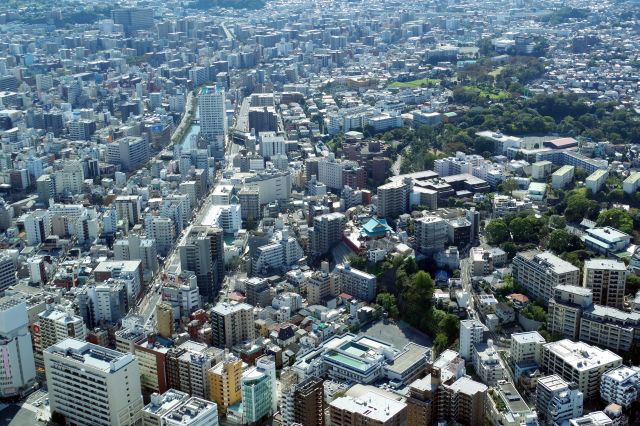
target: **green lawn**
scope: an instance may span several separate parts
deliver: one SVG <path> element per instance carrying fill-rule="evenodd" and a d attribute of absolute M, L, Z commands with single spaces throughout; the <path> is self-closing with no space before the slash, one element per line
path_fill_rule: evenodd
<path fill-rule="evenodd" d="M 480 88 L 475 86 L 465 86 L 464 89 L 466 91 L 473 91 L 478 92 L 478 95 L 492 101 L 497 101 L 506 100 L 512 97 L 509 92 L 502 90 L 492 90 L 484 88 Z"/>
<path fill-rule="evenodd" d="M 423 86 L 432 85 L 436 85 L 440 84 L 441 80 L 439 79 L 418 79 L 416 80 L 401 82 L 398 81 L 390 83 L 388 87 L 401 88 L 418 88 Z"/>

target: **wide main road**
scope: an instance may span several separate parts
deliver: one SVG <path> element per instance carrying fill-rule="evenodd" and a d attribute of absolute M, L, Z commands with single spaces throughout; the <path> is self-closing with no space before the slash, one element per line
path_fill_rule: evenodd
<path fill-rule="evenodd" d="M 176 239 L 173 247 L 167 256 L 164 263 L 157 274 L 152 281 L 146 288 L 146 293 L 137 305 L 137 313 L 143 316 L 144 320 L 145 328 L 151 329 L 154 328 L 155 316 L 155 307 L 160 302 L 162 290 L 162 278 L 166 273 L 173 272 L 178 272 L 180 269 L 180 263 L 178 246 L 190 231 L 193 224 L 199 224 L 212 204 L 212 193 L 214 189 L 221 181 L 223 174 L 221 171 L 217 171 L 213 182 L 210 187 L 210 191 L 203 201 L 195 211 L 190 223 Z M 239 152 L 240 146 L 230 141 L 228 141 L 225 151 L 225 168 L 228 169 L 232 168 L 233 159 Z"/>

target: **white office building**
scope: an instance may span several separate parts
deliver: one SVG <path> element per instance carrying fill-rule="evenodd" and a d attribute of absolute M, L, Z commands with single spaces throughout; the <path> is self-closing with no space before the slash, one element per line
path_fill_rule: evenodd
<path fill-rule="evenodd" d="M 50 409 L 63 415 L 68 422 L 79 425 L 123 426 L 136 424 L 141 421 L 143 404 L 140 385 L 140 377 L 138 364 L 134 356 L 75 339 L 69 338 L 44 350 L 44 358 L 49 394 Z"/>
<path fill-rule="evenodd" d="M 264 158 L 269 158 L 279 155 L 286 155 L 286 142 L 283 136 L 278 135 L 274 132 L 260 132 L 259 138 L 260 148 L 260 155 Z"/>
<path fill-rule="evenodd" d="M 224 154 L 226 141 L 227 129 L 226 105 L 225 90 L 219 86 L 208 86 L 200 90 L 198 102 L 200 126 L 200 135 L 205 138 L 209 145 L 211 154 L 217 158 L 221 158 Z"/>
<path fill-rule="evenodd" d="M 20 299 L 7 297 L 0 299 L 0 353 L 2 357 L 0 364 L 0 397 L 4 398 L 20 396 L 30 389 L 35 383 L 36 374 L 31 335 L 28 328 L 29 324 L 26 303 Z"/>
<path fill-rule="evenodd" d="M 35 245 L 44 242 L 51 234 L 51 219 L 48 210 L 35 210 L 24 217 L 24 223 L 27 239 L 27 243 L 30 245 Z"/>
<path fill-rule="evenodd" d="M 472 361 L 473 345 L 484 341 L 485 326 L 480 321 L 471 319 L 472 320 L 464 320 L 460 322 L 460 350 L 459 352 L 461 357 L 468 361 Z"/>

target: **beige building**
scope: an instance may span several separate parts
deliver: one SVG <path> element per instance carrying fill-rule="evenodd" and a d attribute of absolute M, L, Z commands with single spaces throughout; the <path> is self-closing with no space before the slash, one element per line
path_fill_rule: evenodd
<path fill-rule="evenodd" d="M 163 302 L 156 305 L 156 324 L 159 335 L 165 338 L 171 338 L 175 332 L 174 317 L 173 307 L 169 304 Z"/>
<path fill-rule="evenodd" d="M 548 306 L 547 323 L 548 329 L 551 334 L 565 337 L 576 340 L 579 330 L 582 313 L 587 308 L 592 305 L 592 294 L 590 290 L 573 285 L 562 285 L 555 288 L 553 297 L 549 302 Z"/>
<path fill-rule="evenodd" d="M 618 353 L 625 352 L 630 350 L 634 341 L 634 335 L 640 328 L 640 313 L 634 312 L 627 312 L 617 309 L 609 307 L 597 305 L 593 305 L 590 309 L 584 311 L 580 322 L 579 335 L 579 340 L 612 350 Z"/>
<path fill-rule="evenodd" d="M 601 305 L 608 306 L 620 309 L 624 308 L 624 297 L 626 278 L 628 273 L 624 262 L 610 259 L 591 259 L 584 262 L 583 279 L 583 286 L 592 290 L 593 294 L 593 303 Z"/>
<path fill-rule="evenodd" d="M 578 268 L 556 256 L 550 252 L 541 252 L 534 250 L 518 253 L 513 260 L 512 265 L 513 276 L 517 281 L 526 291 L 528 295 L 534 299 L 539 299 L 546 304 L 553 296 L 554 288 L 560 285 L 578 285 L 580 272 Z"/>
<path fill-rule="evenodd" d="M 209 393 L 209 399 L 217 403 L 220 415 L 225 416 L 228 407 L 241 401 L 242 397 L 241 392 L 241 382 L 243 367 L 243 361 L 232 355 L 227 354 L 224 360 L 213 367 L 208 371 Z"/>

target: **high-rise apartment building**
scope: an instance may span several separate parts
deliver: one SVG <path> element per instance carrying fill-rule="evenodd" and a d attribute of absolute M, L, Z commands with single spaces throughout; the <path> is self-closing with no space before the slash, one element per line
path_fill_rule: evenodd
<path fill-rule="evenodd" d="M 401 181 L 393 181 L 378 187 L 377 194 L 377 213 L 380 218 L 394 218 L 408 211 L 410 201 L 410 197 L 413 187 L 413 182 L 411 178 L 406 178 Z"/>
<path fill-rule="evenodd" d="M 299 424 L 313 426 L 323 426 L 325 423 L 324 410 L 324 395 L 323 380 L 317 377 L 310 377 L 301 381 L 297 373 L 294 370 L 286 369 L 281 372 L 280 378 L 281 388 L 281 409 L 284 425 Z"/>
<path fill-rule="evenodd" d="M 230 348 L 242 342 L 252 340 L 255 335 L 255 328 L 254 321 L 253 306 L 245 303 L 229 302 L 223 302 L 215 305 L 211 311 L 211 323 L 213 338 L 212 344 L 219 348 Z"/>
<path fill-rule="evenodd" d="M 7 288 L 16 284 L 17 283 L 16 270 L 16 260 L 10 256 L 5 254 L 0 254 L 0 295 L 2 295 Z"/>
<path fill-rule="evenodd" d="M 427 254 L 432 254 L 444 250 L 448 240 L 448 226 L 446 221 L 441 217 L 430 215 L 431 216 L 421 217 L 415 221 L 415 233 L 417 246 L 422 253 Z"/>
<path fill-rule="evenodd" d="M 538 416 L 538 420 L 541 425 L 552 425 L 561 424 L 570 419 L 575 418 L 581 415 L 583 410 L 583 394 L 574 383 L 567 382 L 561 377 L 555 374 L 538 379 L 536 390 L 536 408 Z"/>
<path fill-rule="evenodd" d="M 580 273 L 579 269 L 570 263 L 561 259 L 550 252 L 541 252 L 533 250 L 518 253 L 512 263 L 513 276 L 526 291 L 529 296 L 541 300 L 545 305 L 553 296 L 553 289 L 559 285 L 578 285 L 579 277 Z"/>
<path fill-rule="evenodd" d="M 198 100 L 200 127 L 200 134 L 208 143 L 211 155 L 217 158 L 221 158 L 224 154 L 227 132 L 226 101 L 224 88 L 220 86 L 208 86 L 201 89 Z"/>
<path fill-rule="evenodd" d="M 567 339 L 559 341 L 545 344 L 542 348 L 541 361 L 541 367 L 550 374 L 557 374 L 565 380 L 576 383 L 585 398 L 593 398 L 598 394 L 600 387 L 600 379 L 603 373 L 622 364 L 622 357 L 608 350 L 589 345 L 583 342 L 574 342 Z"/>
<path fill-rule="evenodd" d="M 24 223 L 27 239 L 27 243 L 30 245 L 35 245 L 44 242 L 51 234 L 51 220 L 48 210 L 35 210 L 24 217 Z"/>
<path fill-rule="evenodd" d="M 140 387 L 139 367 L 133 354 L 125 354 L 96 345 L 69 338 L 48 348 L 44 352 L 45 367 L 49 392 L 50 412 L 57 412 L 64 416 L 67 422 L 79 425 L 94 425 L 115 426 L 134 425 L 140 422 L 143 403 Z"/>
<path fill-rule="evenodd" d="M 243 186 L 238 193 L 239 203 L 241 207 L 241 217 L 243 221 L 247 221 L 247 223 L 255 225 L 261 219 L 260 204 L 260 197 L 258 188 L 255 187 Z"/>
<path fill-rule="evenodd" d="M 337 244 L 342 240 L 344 230 L 346 223 L 346 216 L 341 213 L 335 212 L 314 217 L 313 222 L 313 227 L 309 229 L 310 247 L 310 252 L 312 256 L 321 256 L 327 253 Z"/>
<path fill-rule="evenodd" d="M 309 304 L 321 304 L 329 299 L 338 295 L 338 289 L 335 283 L 334 277 L 325 271 L 315 271 L 309 279 L 306 286 L 307 294 L 307 300 Z"/>
<path fill-rule="evenodd" d="M 241 381 L 243 369 L 243 364 L 242 360 L 229 353 L 225 353 L 225 358 L 208 371 L 209 391 L 209 399 L 217 403 L 219 412 L 222 416 L 226 415 L 227 408 L 241 401 L 242 397 L 241 390 Z"/>
<path fill-rule="evenodd" d="M 336 266 L 333 272 L 335 279 L 335 283 L 340 292 L 348 294 L 362 301 L 371 302 L 376 298 L 376 277 L 373 275 L 352 267 L 349 263 L 344 263 Z"/>
<path fill-rule="evenodd" d="M 0 397 L 5 398 L 20 396 L 29 390 L 35 383 L 36 373 L 34 357 L 27 313 L 27 307 L 25 302 L 16 298 L 5 297 L 0 300 L 0 352 L 2 356 L 2 362 L 0 362 Z"/>
<path fill-rule="evenodd" d="M 173 247 L 176 237 L 176 227 L 173 219 L 167 217 L 147 215 L 144 221 L 146 231 L 148 236 L 154 240 L 155 240 L 156 252 L 162 256 L 167 256 Z"/>
<path fill-rule="evenodd" d="M 168 388 L 176 389 L 201 398 L 209 398 L 209 383 L 207 373 L 212 367 L 222 361 L 223 355 L 223 351 L 216 348 L 208 347 L 206 344 L 193 341 L 187 341 L 176 347 L 172 348 L 167 352 L 166 363 L 166 370 L 167 384 Z"/>
<path fill-rule="evenodd" d="M 593 302 L 592 293 L 589 289 L 572 285 L 559 285 L 554 290 L 554 294 L 548 303 L 548 329 L 552 334 L 561 336 L 576 340 L 578 335 L 581 317 L 583 311 L 591 306 Z"/>
<path fill-rule="evenodd" d="M 479 426 L 484 424 L 484 408 L 487 401 L 487 386 L 471 379 L 465 375 L 464 361 L 455 351 L 447 350 L 435 361 L 429 374 L 425 378 L 414 380 L 409 386 L 409 393 L 406 401 L 409 425 L 426 425 L 433 424 L 440 419 L 473 426 Z"/>
<path fill-rule="evenodd" d="M 609 259 L 593 259 L 584 261 L 583 278 L 583 286 L 593 291 L 593 303 L 620 309 L 624 308 L 624 298 L 626 279 L 628 273 L 625 263 L 621 261 Z"/>
<path fill-rule="evenodd" d="M 42 351 L 47 348 L 67 338 L 74 338 L 83 342 L 86 338 L 86 327 L 83 318 L 75 314 L 71 306 L 65 307 L 57 306 L 49 302 L 44 311 L 38 315 L 38 325 L 40 336 L 40 343 L 36 357 L 42 360 L 43 355 Z"/>
<path fill-rule="evenodd" d="M 162 302 L 164 303 L 158 303 L 155 310 L 156 314 L 156 326 L 159 335 L 165 338 L 171 338 L 175 331 L 175 327 L 173 307 L 170 304 Z"/>
<path fill-rule="evenodd" d="M 214 228 L 201 226 L 193 226 L 188 234 L 181 242 L 179 246 L 180 259 L 182 270 L 193 271 L 196 275 L 200 294 L 204 302 L 210 302 L 214 301 L 221 284 L 224 274 L 224 253 L 223 230 L 218 228 Z"/>
<path fill-rule="evenodd" d="M 471 319 L 472 320 L 464 320 L 460 322 L 460 356 L 466 360 L 471 362 L 473 351 L 473 344 L 484 342 L 484 336 L 485 326 L 480 321 Z"/>

